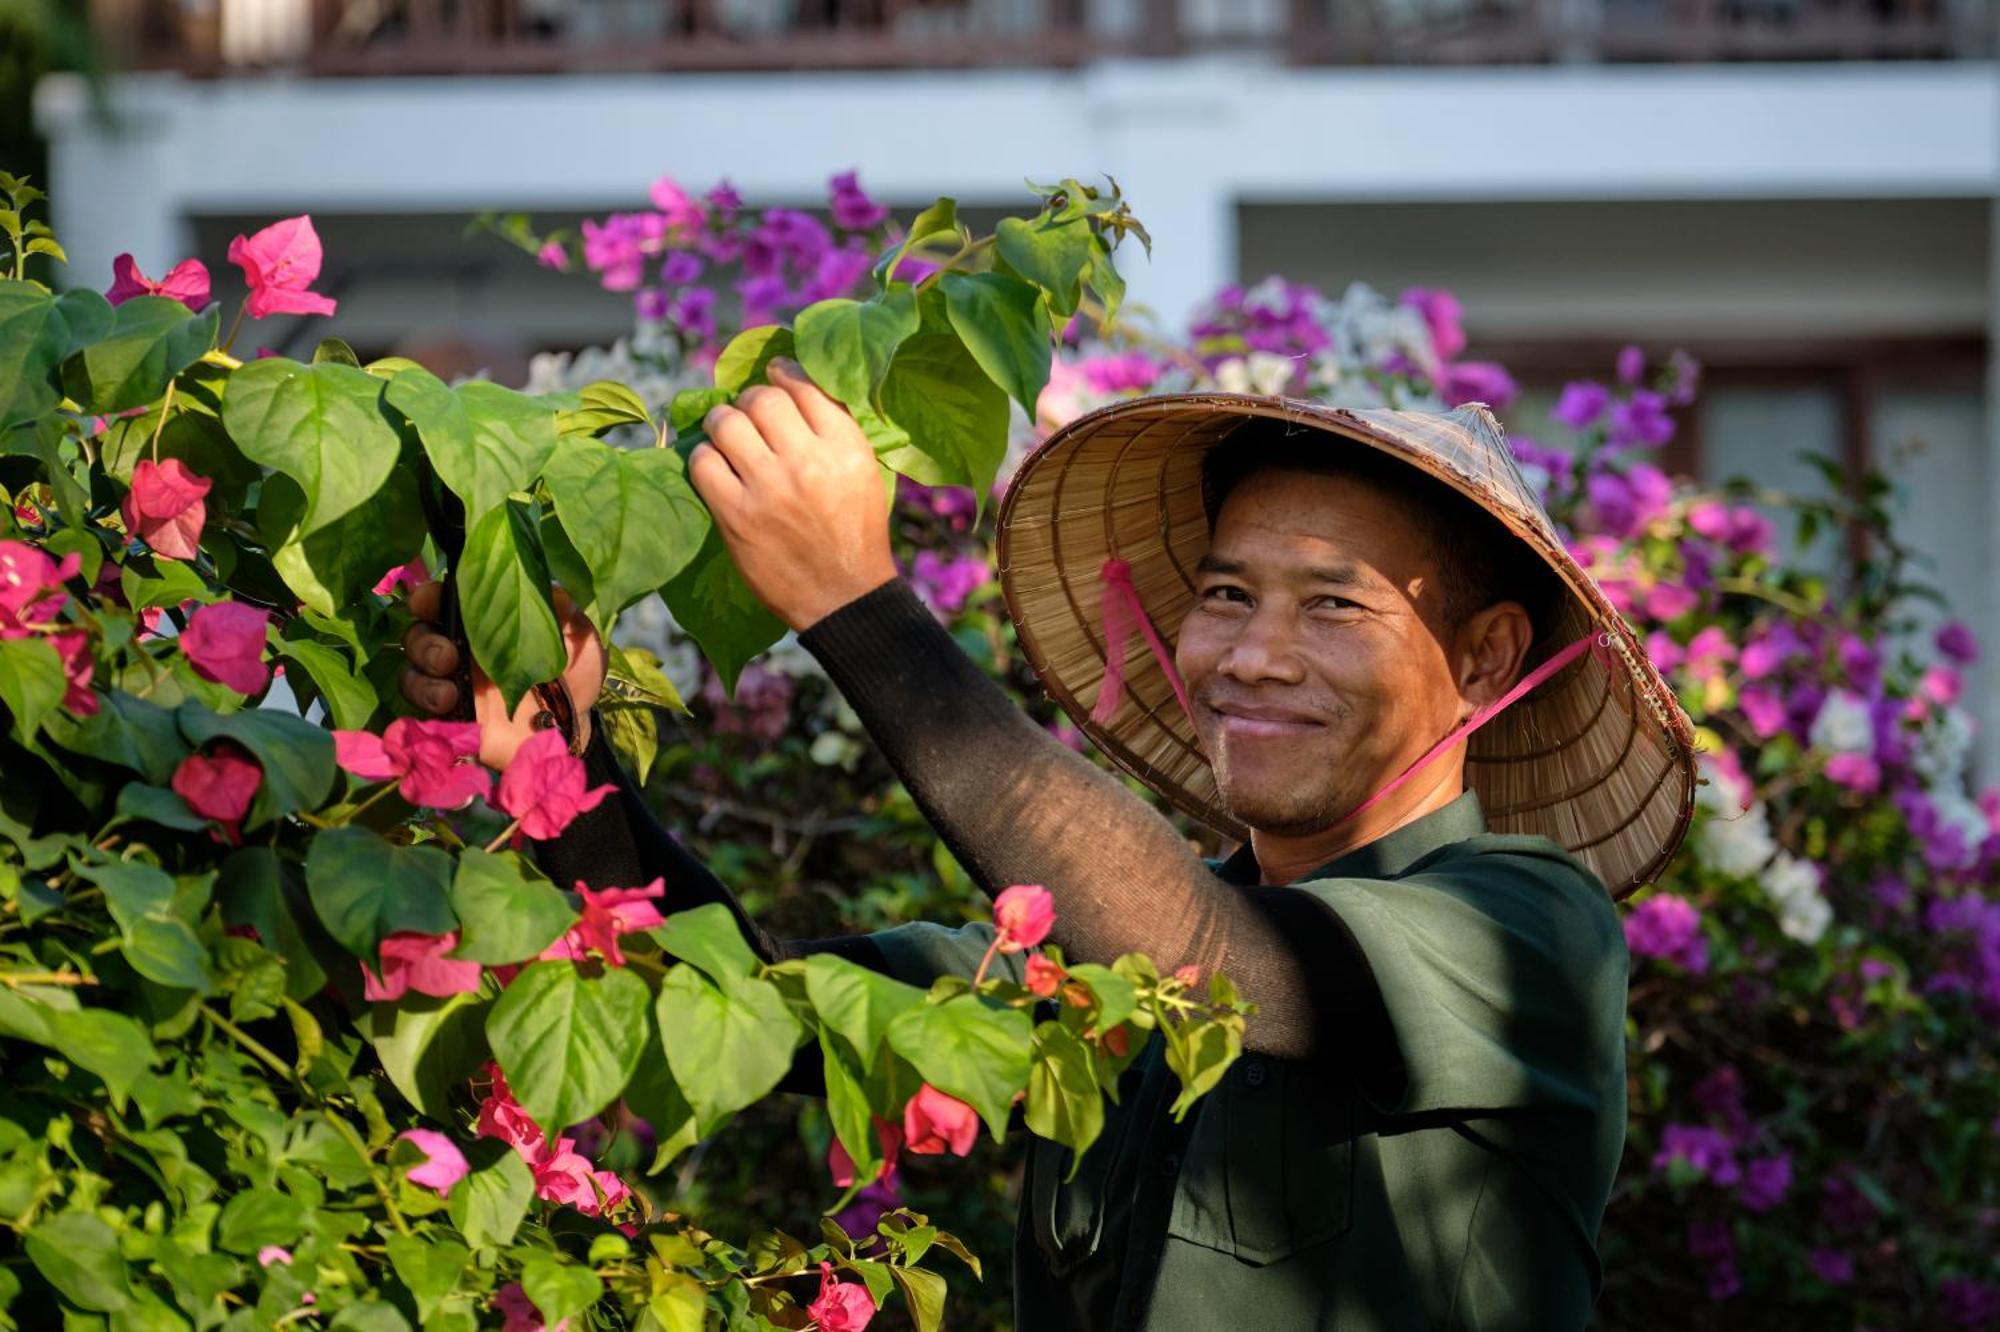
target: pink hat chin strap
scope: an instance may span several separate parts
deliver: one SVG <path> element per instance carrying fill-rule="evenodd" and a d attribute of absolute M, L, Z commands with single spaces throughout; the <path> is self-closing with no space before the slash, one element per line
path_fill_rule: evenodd
<path fill-rule="evenodd" d="M 1089 720 L 1106 727 L 1121 705 L 1125 692 L 1125 657 L 1133 633 L 1141 634 L 1192 726 L 1193 718 L 1188 692 L 1169 651 L 1147 615 L 1133 585 L 1129 563 L 1114 556 L 1103 563 L 1100 572 L 1100 607 L 1106 651 L 1105 674 Z M 1587 652 L 1607 661 L 1611 645 L 1607 633 L 1595 633 L 1576 639 L 1526 674 L 1503 695 L 1480 708 L 1376 792 L 1337 820 L 1334 826 L 1347 822 L 1384 801 L 1427 768 L 1509 707 Z"/>

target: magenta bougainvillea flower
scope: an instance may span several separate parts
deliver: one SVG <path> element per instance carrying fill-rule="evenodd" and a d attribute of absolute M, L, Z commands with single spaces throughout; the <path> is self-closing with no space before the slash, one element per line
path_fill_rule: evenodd
<path fill-rule="evenodd" d="M 476 763 L 480 732 L 477 723 L 402 718 L 390 723 L 381 736 L 362 730 L 335 730 L 336 763 L 345 771 L 366 781 L 399 780 L 399 793 L 411 804 L 443 809 L 458 809 L 491 791 L 492 775 Z"/>
<path fill-rule="evenodd" d="M 496 1291 L 492 1300 L 492 1307 L 504 1316 L 501 1332 L 569 1332 L 573 1320 L 564 1317 L 552 1326 L 545 1325 L 539 1311 L 526 1294 L 519 1282 L 511 1282 Z"/>
<path fill-rule="evenodd" d="M 381 940 L 380 974 L 363 962 L 365 999 L 378 1002 L 395 1001 L 412 991 L 439 998 L 476 991 L 481 984 L 481 966 L 476 962 L 450 959 L 447 955 L 459 944 L 458 931 L 436 936 L 399 930 Z"/>
<path fill-rule="evenodd" d="M 146 277 L 138 268 L 131 253 L 122 253 L 113 260 L 114 283 L 105 293 L 107 301 L 114 306 L 138 296 L 149 295 L 161 296 L 180 301 L 192 312 L 199 312 L 211 302 L 210 274 L 201 260 L 191 258 L 181 261 L 157 282 Z"/>
<path fill-rule="evenodd" d="M 181 560 L 196 559 L 199 539 L 205 520 L 205 499 L 213 482 L 190 471 L 179 459 L 170 458 L 160 463 L 144 459 L 135 466 L 130 487 L 121 509 L 127 533 L 144 541 L 155 554 Z"/>
<path fill-rule="evenodd" d="M 248 696 L 261 692 L 269 681 L 270 671 L 263 659 L 270 613 L 228 600 L 199 607 L 189 618 L 187 630 L 179 636 L 180 647 L 197 674 Z"/>
<path fill-rule="evenodd" d="M 293 1262 L 293 1254 L 281 1245 L 263 1245 L 256 1254 L 256 1260 L 260 1266 L 267 1268 L 275 1263 L 288 1265 Z"/>
<path fill-rule="evenodd" d="M 645 887 L 595 890 L 580 881 L 576 884 L 583 901 L 579 922 L 541 953 L 540 958 L 582 960 L 594 950 L 613 966 L 626 964 L 618 943 L 618 936 L 664 925 L 664 918 L 652 902 L 664 894 L 664 880 L 658 877 Z"/>
<path fill-rule="evenodd" d="M 78 631 L 48 635 L 47 641 L 58 651 L 65 677 L 65 693 L 61 704 L 65 709 L 78 716 L 92 716 L 99 710 L 98 698 L 91 686 L 95 664 L 86 633 Z"/>
<path fill-rule="evenodd" d="M 233 741 L 218 740 L 204 753 L 197 753 L 181 761 L 170 778 L 170 786 L 196 814 L 216 822 L 231 841 L 236 840 L 241 820 L 246 814 L 262 781 L 262 769 L 254 759 Z"/>
<path fill-rule="evenodd" d="M 584 763 L 569 752 L 561 732 L 553 728 L 537 732 L 521 745 L 498 782 L 497 801 L 501 809 L 520 823 L 521 830 L 529 839 L 546 840 L 559 836 L 576 816 L 593 808 L 616 788 L 609 783 L 589 789 Z"/>
<path fill-rule="evenodd" d="M 429 580 L 429 573 L 424 560 L 419 556 L 404 564 L 394 567 L 385 573 L 370 590 L 379 596 L 393 596 L 400 587 L 415 587 Z"/>
<path fill-rule="evenodd" d="M 320 274 L 323 250 L 308 214 L 276 222 L 248 237 L 239 235 L 229 244 L 228 259 L 242 269 L 250 290 L 245 309 L 253 320 L 276 314 L 333 315 L 337 305 L 335 299 L 307 290 Z"/>
<path fill-rule="evenodd" d="M 1682 967 L 1693 974 L 1703 974 L 1708 968 L 1707 944 L 1701 932 L 1701 912 L 1689 899 L 1672 894 L 1662 893 L 1647 898 L 1626 916 L 1623 925 L 1629 951 L 1635 955 L 1661 958 Z"/>
<path fill-rule="evenodd" d="M 1052 895 L 1045 887 L 1038 885 L 1013 885 L 999 894 L 994 902 L 994 917 L 997 933 L 997 950 L 1003 953 L 1017 953 L 1040 944 L 1047 936 L 1055 919 Z"/>
<path fill-rule="evenodd" d="M 1403 292 L 1398 303 L 1416 309 L 1421 315 L 1430 333 L 1433 346 L 1439 358 L 1445 361 L 1453 360 L 1465 350 L 1467 339 L 1462 326 L 1462 306 L 1457 297 L 1447 290 L 1419 287 L 1414 287 Z"/>
<path fill-rule="evenodd" d="M 428 1160 L 408 1171 L 406 1177 L 411 1183 L 433 1189 L 441 1197 L 448 1196 L 450 1189 L 469 1173 L 469 1164 L 461 1151 L 449 1137 L 435 1130 L 415 1128 L 397 1134 L 398 1140 L 408 1140 L 426 1154 Z"/>
<path fill-rule="evenodd" d="M 0 638 L 22 637 L 34 631 L 34 627 L 49 624 L 61 610 L 68 595 L 63 583 L 80 569 L 80 554 L 70 551 L 59 562 L 40 549 L 23 542 L 0 539 Z"/>
<path fill-rule="evenodd" d="M 821 1266 L 821 1285 L 817 1298 L 806 1308 L 819 1332 L 863 1332 L 876 1311 L 876 1303 L 864 1284 L 857 1282 L 840 1282 L 834 1277 L 832 1262 L 822 1261 Z"/>
<path fill-rule="evenodd" d="M 964 1156 L 969 1153 L 979 1131 L 979 1119 L 972 1107 L 925 1083 L 905 1106 L 903 1128 L 905 1149 L 912 1154 L 923 1155 L 941 1154 L 948 1150 L 955 1155 Z"/>

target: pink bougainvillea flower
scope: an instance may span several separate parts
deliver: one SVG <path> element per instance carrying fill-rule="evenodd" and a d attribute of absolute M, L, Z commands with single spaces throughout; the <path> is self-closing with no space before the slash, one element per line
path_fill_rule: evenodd
<path fill-rule="evenodd" d="M 539 955 L 544 960 L 561 959 L 582 960 L 595 950 L 611 965 L 622 966 L 626 963 L 617 941 L 620 935 L 654 928 L 664 924 L 664 918 L 652 902 L 664 895 L 664 878 L 655 878 L 650 884 L 635 888 L 593 889 L 580 881 L 576 885 L 584 903 L 579 921 Z"/>
<path fill-rule="evenodd" d="M 478 990 L 481 979 L 481 968 L 478 962 L 449 959 L 448 955 L 459 943 L 458 931 L 436 936 L 399 930 L 381 940 L 381 971 L 379 975 L 364 962 L 364 998 L 383 1003 L 400 999 L 410 991 L 439 998 Z"/>
<path fill-rule="evenodd" d="M 807 1311 L 819 1332 L 863 1332 L 876 1311 L 876 1303 L 864 1284 L 857 1282 L 840 1282 L 834 1278 L 832 1262 L 821 1261 L 821 1288 L 816 1299 L 808 1306 Z"/>
<path fill-rule="evenodd" d="M 589 789 L 583 760 L 569 753 L 562 732 L 553 728 L 539 731 L 522 743 L 498 782 L 497 801 L 501 809 L 520 823 L 521 831 L 532 840 L 546 840 L 558 837 L 576 816 L 591 809 L 616 788 L 609 783 Z"/>
<path fill-rule="evenodd" d="M 540 1162 L 532 1162 L 536 1195 L 544 1200 L 575 1206 L 588 1213 L 596 1210 L 598 1196 L 593 1186 L 594 1170 L 589 1160 L 575 1151 L 574 1139 L 562 1136 Z"/>
<path fill-rule="evenodd" d="M 492 775 L 475 762 L 480 734 L 478 724 L 401 717 L 390 723 L 381 736 L 365 731 L 335 730 L 336 763 L 351 775 L 369 781 L 398 779 L 400 795 L 412 804 L 443 809 L 458 809 L 491 791 Z"/>
<path fill-rule="evenodd" d="M 995 898 L 994 911 L 998 952 L 1017 953 L 1040 944 L 1048 935 L 1055 919 L 1052 896 L 1045 887 L 1038 885 L 1014 885 L 1004 890 Z"/>
<path fill-rule="evenodd" d="M 189 258 L 176 265 L 158 282 L 149 279 L 138 268 L 131 253 L 122 253 L 113 260 L 114 284 L 105 294 L 107 301 L 114 306 L 138 296 L 149 295 L 161 296 L 180 301 L 192 312 L 199 312 L 211 302 L 210 274 L 199 259 Z"/>
<path fill-rule="evenodd" d="M 1416 309 L 1422 317 L 1429 331 L 1434 349 L 1439 359 L 1446 362 L 1456 359 L 1465 349 L 1467 341 L 1462 325 L 1462 306 L 1455 294 L 1441 289 L 1417 287 L 1403 291 L 1398 304 Z"/>
<path fill-rule="evenodd" d="M 1828 779 L 1841 786 L 1861 794 L 1874 794 L 1880 789 L 1882 776 L 1879 764 L 1871 755 L 1859 753 L 1837 753 L 1828 758 L 1825 769 Z"/>
<path fill-rule="evenodd" d="M 1025 973 L 1025 986 L 1031 993 L 1043 998 L 1053 997 L 1067 974 L 1063 968 L 1045 956 L 1035 953 L 1027 959 Z"/>
<path fill-rule="evenodd" d="M 273 1244 L 261 1247 L 256 1254 L 256 1260 L 261 1267 L 269 1267 L 275 1263 L 288 1265 L 293 1262 L 293 1256 L 290 1251 L 281 1246 Z"/>
<path fill-rule="evenodd" d="M 906 1105 L 903 1124 L 905 1148 L 909 1153 L 921 1155 L 940 1154 L 948 1150 L 955 1155 L 964 1156 L 969 1153 L 979 1131 L 979 1119 L 972 1107 L 925 1083 Z"/>
<path fill-rule="evenodd" d="M 196 753 L 181 761 L 170 778 L 170 786 L 196 814 L 219 823 L 231 842 L 236 842 L 240 823 L 248 810 L 262 781 L 262 769 L 249 753 L 231 741 L 218 740 L 205 753 Z"/>
<path fill-rule="evenodd" d="M 199 607 L 189 618 L 187 630 L 178 638 L 181 649 L 197 674 L 248 696 L 261 692 L 269 681 L 270 671 L 263 659 L 270 613 L 230 600 Z"/>
<path fill-rule="evenodd" d="M 877 1136 L 884 1163 L 876 1182 L 886 1185 L 892 1182 L 896 1173 L 904 1140 L 903 1127 L 885 1121 L 879 1116 L 871 1116 Z M 846 1188 L 853 1184 L 857 1174 L 854 1162 L 839 1138 L 835 1136 L 830 1143 L 826 1164 L 835 1187 Z"/>
<path fill-rule="evenodd" d="M 490 1083 L 490 1088 L 480 1107 L 475 1127 L 478 1135 L 505 1141 L 531 1162 L 543 1158 L 547 1153 L 546 1139 L 540 1128 L 513 1096 L 502 1072 L 496 1063 L 489 1061 L 482 1070 L 482 1077 Z"/>
<path fill-rule="evenodd" d="M 61 706 L 76 716 L 93 716 L 99 711 L 98 697 L 91 687 L 95 663 L 86 634 L 80 631 L 49 635 L 47 640 L 60 656 L 65 677 L 65 692 Z"/>
<path fill-rule="evenodd" d="M 593 1172 L 592 1181 L 600 1197 L 592 1208 L 587 1210 L 592 1214 L 613 1212 L 625 1204 L 632 1196 L 632 1189 L 615 1171 L 599 1169 Z"/>
<path fill-rule="evenodd" d="M 469 1173 L 469 1165 L 461 1151 L 449 1137 L 435 1130 L 417 1128 L 406 1130 L 397 1135 L 399 1139 L 410 1141 L 429 1158 L 407 1172 L 406 1178 L 412 1183 L 432 1189 L 441 1197 L 448 1196 L 450 1189 Z"/>
<path fill-rule="evenodd" d="M 418 556 L 407 563 L 388 570 L 370 590 L 377 596 L 393 596 L 399 587 L 415 587 L 428 580 L 429 572 L 422 557 Z"/>
<path fill-rule="evenodd" d="M 336 309 L 336 300 L 308 290 L 320 271 L 324 251 L 308 214 L 276 222 L 251 236 L 238 235 L 231 242 L 226 257 L 242 269 L 250 290 L 245 309 L 252 319 L 261 319 L 274 314 L 332 315 Z"/>
<path fill-rule="evenodd" d="M 79 570 L 81 556 L 72 551 L 58 561 L 34 545 L 12 540 L 0 540 L 0 638 L 20 637 L 32 632 L 32 627 L 49 624 L 61 610 L 68 594 L 63 584 Z"/>
<path fill-rule="evenodd" d="M 570 260 L 568 249 L 561 242 L 552 240 L 543 244 L 537 252 L 537 262 L 540 266 L 561 272 L 569 270 Z"/>
<path fill-rule="evenodd" d="M 140 461 L 134 469 L 131 485 L 121 509 L 127 533 L 144 541 L 156 555 L 191 561 L 198 553 L 198 543 L 205 520 L 205 499 L 213 482 L 188 470 L 180 460 L 171 458 L 157 464 L 149 459 Z"/>
<path fill-rule="evenodd" d="M 502 1332 L 568 1332 L 570 1319 L 559 1320 L 552 1328 L 546 1326 L 539 1312 L 518 1282 L 511 1282 L 495 1291 L 491 1306 L 503 1316 Z"/>

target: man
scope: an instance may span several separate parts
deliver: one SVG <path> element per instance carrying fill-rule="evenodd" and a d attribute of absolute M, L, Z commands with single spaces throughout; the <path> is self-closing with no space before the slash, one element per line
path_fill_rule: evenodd
<path fill-rule="evenodd" d="M 1240 1063 L 1182 1124 L 1170 1118 L 1171 1082 L 1155 1040 L 1072 1178 L 1065 1150 L 1033 1144 L 1014 1253 L 1017 1323 L 1022 1329 L 1581 1328 L 1600 1284 L 1594 1240 L 1623 1145 L 1626 952 L 1606 878 L 1626 891 L 1672 854 L 1692 795 L 1686 720 L 1533 502 L 1485 413 L 1339 413 L 1268 399 L 1210 396 L 1136 400 L 1073 422 L 1022 467 L 1002 515 L 1002 574 L 1024 648 L 1050 689 L 1109 754 L 1181 807 L 1248 837 L 1219 867 L 1197 860 L 1169 823 L 1031 722 L 967 660 L 895 573 L 877 462 L 849 414 L 781 361 L 765 386 L 712 413 L 690 471 L 749 585 L 822 662 L 953 853 L 989 893 L 1018 881 L 1048 886 L 1068 957 L 1108 962 L 1127 950 L 1229 976 L 1256 1005 Z M 629 885 L 664 873 L 672 904 L 734 899 L 664 833 L 624 781 L 621 794 L 541 852 L 553 877 Z M 916 983 L 975 968 L 991 933 L 918 924 L 857 938 L 800 943 L 772 939 L 737 912 L 767 958 L 827 949 Z M 410 697 L 440 712 L 456 702 L 449 641 L 415 631 Z M 477 691 L 489 762 L 501 763 L 528 732 L 533 702 L 508 719 L 488 686 Z M 585 709 L 601 684 L 601 658 L 583 630 L 567 683 Z M 1588 861 L 1543 836 L 1489 832 L 1467 759 L 1511 826 L 1562 832 Z M 1151 622 L 1156 612 L 1178 631 L 1171 661 Z M 593 746 L 594 781 L 616 775 L 601 742 Z"/>

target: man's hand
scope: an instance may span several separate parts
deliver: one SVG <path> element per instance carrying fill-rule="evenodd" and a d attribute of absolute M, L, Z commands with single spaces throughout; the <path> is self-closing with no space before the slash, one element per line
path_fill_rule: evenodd
<path fill-rule="evenodd" d="M 897 575 L 888 534 L 889 502 L 878 461 L 867 438 L 848 410 L 813 385 L 796 363 L 780 359 L 769 363 L 770 384 L 746 389 L 732 406 L 715 407 L 704 421 L 709 440 L 692 451 L 689 475 L 711 510 L 723 538 L 752 592 L 791 628 L 799 631 Z"/>
<path fill-rule="evenodd" d="M 414 706 L 435 715 L 449 714 L 458 704 L 458 685 L 453 678 L 460 665 L 457 645 L 433 624 L 442 608 L 442 584 L 430 581 L 411 590 L 409 607 L 418 620 L 404 635 L 404 649 L 410 664 L 401 676 L 401 691 Z M 542 705 L 532 692 L 525 695 L 510 717 L 500 690 L 474 663 L 471 670 L 475 721 L 481 726 L 480 762 L 497 771 L 506 767 L 521 744 L 534 733 L 533 720 Z M 579 727 L 589 727 L 589 712 L 600 696 L 606 672 L 606 656 L 601 642 L 588 619 L 576 611 L 566 592 L 555 587 L 552 600 L 562 625 L 569 661 L 562 678 L 574 703 Z"/>

